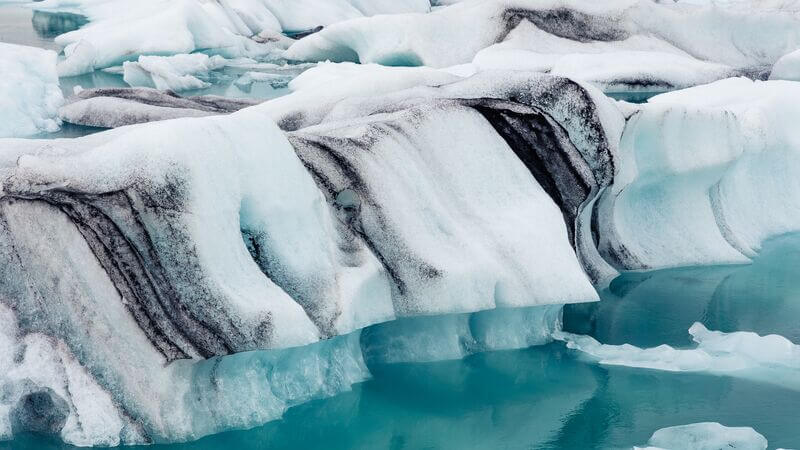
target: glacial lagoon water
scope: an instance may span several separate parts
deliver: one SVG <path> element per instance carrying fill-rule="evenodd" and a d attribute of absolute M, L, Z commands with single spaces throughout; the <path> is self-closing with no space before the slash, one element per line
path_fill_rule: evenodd
<path fill-rule="evenodd" d="M 694 373 L 678 373 L 600 365 L 581 358 L 559 342 L 525 349 L 480 353 L 458 360 L 423 363 L 376 364 L 369 367 L 372 377 L 345 393 L 292 407 L 280 419 L 251 430 L 225 432 L 185 444 L 147 446 L 140 449 L 165 450 L 344 448 L 431 449 L 587 449 L 626 448 L 645 443 L 658 428 L 711 420 L 729 426 L 751 426 L 767 438 L 771 448 L 795 448 L 800 446 L 800 392 L 743 379 Z M 566 331 L 589 334 L 605 343 L 628 343 L 645 347 L 666 344 L 682 347 L 692 346 L 686 329 L 696 320 L 715 330 L 781 334 L 796 343 L 800 342 L 800 281 L 796 275 L 800 269 L 800 236 L 788 236 L 769 241 L 752 265 L 683 268 L 624 274 L 613 281 L 598 303 L 566 306 L 563 319 Z M 58 449 L 70 447 L 41 437 L 25 436 L 0 444 L 0 449 Z"/>

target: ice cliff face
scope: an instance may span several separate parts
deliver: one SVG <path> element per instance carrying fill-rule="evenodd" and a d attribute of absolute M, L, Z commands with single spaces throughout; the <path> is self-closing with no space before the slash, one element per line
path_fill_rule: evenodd
<path fill-rule="evenodd" d="M 42 141 L 14 140 L 5 143 L 0 221 L 3 269 L 0 297 L 16 325 L 5 351 L 9 356 L 32 351 L 28 341 L 39 339 L 44 347 L 32 361 L 53 360 L 52 375 L 73 368 L 83 382 L 46 375 L 31 379 L 24 362 L 3 384 L 16 387 L 8 410 L 10 423 L 27 414 L 30 395 L 63 406 L 65 422 L 99 413 L 81 408 L 98 408 L 117 425 L 77 430 L 57 423 L 51 427 L 71 442 L 108 443 L 189 439 L 233 426 L 250 426 L 273 417 L 298 397 L 284 398 L 276 410 L 253 409 L 256 419 L 240 423 L 192 417 L 223 412 L 175 398 L 196 369 L 177 360 L 208 358 L 252 350 L 301 346 L 398 317 L 595 300 L 597 296 L 573 249 L 574 219 L 589 195 L 611 179 L 612 144 L 602 125 L 596 101 L 610 107 L 609 101 L 564 78 L 511 75 L 503 80 L 479 77 L 431 90 L 431 95 L 391 104 L 377 101 L 350 120 L 323 120 L 285 134 L 270 120 L 280 109 L 266 104 L 226 116 L 171 121 L 128 127 L 73 140 Z M 521 337 L 486 340 L 487 327 L 476 321 L 466 333 L 490 348 L 529 342 Z M 344 350 L 359 368 L 360 349 L 347 343 Z M 108 403 L 95 405 L 88 392 L 102 392 Z M 363 370 L 341 370 L 354 376 L 344 386 L 364 378 Z M 151 398 L 150 384 L 162 385 L 166 391 Z M 325 364 L 343 365 L 347 360 L 331 355 Z M 556 99 L 548 94 L 557 90 L 567 94 Z M 32 428 L 26 421 L 11 430 Z M 74 382 L 88 386 L 79 392 Z M 317 392 L 305 386 L 305 396 Z"/>

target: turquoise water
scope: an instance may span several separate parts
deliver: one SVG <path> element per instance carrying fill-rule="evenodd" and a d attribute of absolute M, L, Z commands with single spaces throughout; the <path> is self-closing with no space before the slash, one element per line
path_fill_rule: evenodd
<path fill-rule="evenodd" d="M 226 432 L 189 443 L 140 447 L 153 450 L 346 448 L 429 449 L 569 449 L 626 448 L 645 443 L 654 431 L 664 427 L 711 420 L 730 426 L 751 426 L 768 438 L 771 448 L 800 446 L 800 392 L 737 378 L 604 366 L 584 361 L 560 342 L 521 350 L 487 352 L 452 361 L 370 365 L 372 379 L 356 385 L 350 392 L 293 407 L 280 419 L 251 430 Z M 603 292 L 601 303 L 567 306 L 564 313 L 564 327 L 570 331 L 591 334 L 603 342 L 652 346 L 664 343 L 679 346 L 690 345 L 687 329 L 695 320 L 722 331 L 752 330 L 761 333 L 778 333 L 800 343 L 800 282 L 796 275 L 800 266 L 800 236 L 789 236 L 766 243 L 761 256 L 751 265 L 674 269 L 621 275 Z M 0 449 L 52 449 L 68 447 L 33 435 L 0 444 Z"/>

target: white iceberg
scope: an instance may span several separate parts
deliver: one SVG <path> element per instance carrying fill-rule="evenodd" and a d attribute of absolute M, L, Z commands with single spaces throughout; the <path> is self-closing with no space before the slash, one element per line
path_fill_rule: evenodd
<path fill-rule="evenodd" d="M 63 101 L 56 70 L 56 52 L 12 44 L 0 43 L 0 117 L 0 137 L 23 137 L 45 132 L 53 132 L 59 130 L 60 124 L 57 112 Z"/>
<path fill-rule="evenodd" d="M 186 117 L 199 117 L 233 112 L 260 103 L 256 100 L 232 99 L 210 95 L 182 97 L 170 91 L 161 91 L 151 88 L 100 88 L 79 90 L 58 112 L 59 116 L 64 122 L 79 125 L 104 128 L 114 128 L 127 125 Z"/>
<path fill-rule="evenodd" d="M 642 450 L 656 450 L 660 449 L 671 450 L 725 450 L 731 448 L 746 450 L 766 450 L 768 443 L 765 437 L 749 427 L 727 427 L 715 422 L 703 422 L 664 428 L 657 430 L 648 441 L 648 447 L 633 447 Z"/>

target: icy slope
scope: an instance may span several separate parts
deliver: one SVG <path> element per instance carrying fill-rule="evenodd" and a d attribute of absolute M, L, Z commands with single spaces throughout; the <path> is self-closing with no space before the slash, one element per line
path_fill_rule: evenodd
<path fill-rule="evenodd" d="M 510 0 L 472 0 L 437 10 L 429 14 L 406 14 L 359 19 L 338 23 L 293 44 L 286 53 L 288 58 L 310 61 L 352 61 L 390 65 L 421 65 L 440 67 L 469 64 L 472 71 L 496 68 L 545 71 L 593 82 L 610 91 L 637 89 L 665 90 L 695 85 L 738 74 L 766 76 L 771 66 L 783 55 L 798 48 L 800 19 L 792 9 L 762 8 L 756 3 L 727 8 L 645 0 L 618 0 L 610 2 L 573 2 Z M 763 36 L 763 29 L 770 29 L 770 37 Z"/>
<path fill-rule="evenodd" d="M 31 47 L 0 43 L 0 137 L 22 137 L 44 132 L 51 132 L 59 130 L 60 122 L 57 116 L 58 107 L 64 102 L 56 73 L 56 56 L 55 52 Z"/>
<path fill-rule="evenodd" d="M 800 229 L 800 177 L 800 135 L 794 123 L 800 115 L 800 108 L 795 100 L 800 97 L 800 84 L 782 81 L 755 82 L 740 77 L 654 97 L 629 118 L 621 141 L 615 179 L 594 204 L 593 227 L 599 249 L 605 260 L 620 269 L 640 269 L 699 264 L 746 262 L 759 251 L 762 242 L 768 238 Z"/>

